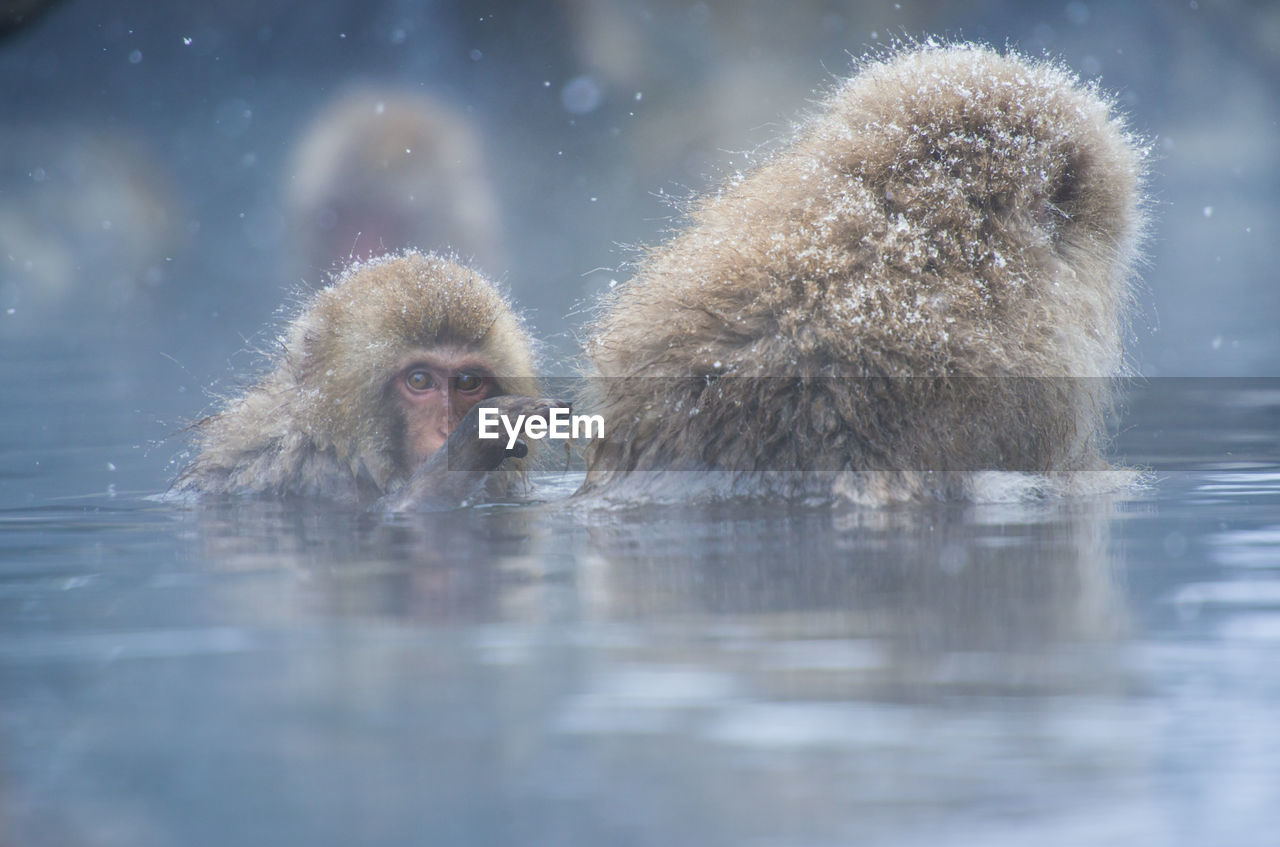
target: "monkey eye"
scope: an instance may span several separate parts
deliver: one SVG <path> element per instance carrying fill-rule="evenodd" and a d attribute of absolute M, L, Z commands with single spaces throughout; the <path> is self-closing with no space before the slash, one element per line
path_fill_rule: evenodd
<path fill-rule="evenodd" d="M 473 393 L 480 390 L 485 385 L 485 379 L 481 375 L 463 372 L 459 374 L 455 379 L 455 385 L 457 390 L 463 393 Z"/>
<path fill-rule="evenodd" d="M 405 384 L 410 390 L 417 391 L 425 391 L 430 389 L 433 385 L 433 379 L 430 371 L 419 369 L 408 372 L 405 378 Z"/>

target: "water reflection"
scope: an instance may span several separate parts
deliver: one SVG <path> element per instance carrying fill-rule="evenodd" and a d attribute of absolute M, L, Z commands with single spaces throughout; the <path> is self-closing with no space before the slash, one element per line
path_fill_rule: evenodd
<path fill-rule="evenodd" d="M 385 518 L 297 504 L 216 504 L 197 508 L 182 518 L 191 554 L 228 597 L 238 599 L 235 614 L 249 622 L 278 623 L 339 617 L 381 617 L 426 623 L 511 618 L 509 598 L 530 588 L 573 596 L 572 621 L 639 625 L 655 618 L 748 625 L 767 638 L 872 639 L 884 642 L 893 657 L 914 660 L 957 652 L 1027 656 L 1113 641 L 1127 631 L 1125 604 L 1114 577 L 1119 566 L 1108 542 L 1113 503 L 1100 499 L 1046 504 L 944 505 L 878 510 L 841 510 L 737 503 L 580 512 L 564 502 Z M 228 577 L 235 574 L 291 580 L 294 609 L 272 602 L 259 609 L 251 587 L 243 598 Z"/>
<path fill-rule="evenodd" d="M 821 669 L 851 643 L 858 672 L 841 677 L 847 696 L 909 696 L 910 689 L 945 684 L 1015 691 L 1049 685 L 1063 668 L 1051 661 L 1120 637 L 1128 627 L 1108 540 L 1109 503 L 1104 501 L 1051 509 L 1005 505 L 982 507 L 945 506 L 877 511 L 790 510 L 775 506 L 690 509 L 660 515 L 657 522 L 628 520 L 593 528 L 583 593 L 593 618 L 634 620 L 681 615 L 712 619 L 732 633 L 738 623 L 751 628 L 776 670 L 783 670 L 787 685 L 803 687 L 808 676 L 822 677 Z M 796 668 L 777 667 L 780 656 L 795 656 Z M 808 661 L 819 673 L 806 674 Z"/>
<path fill-rule="evenodd" d="M 1073 804 L 1125 791 L 1147 762 L 1146 709 L 1122 698 L 1133 679 L 1121 652 L 1129 625 L 1108 533 L 1109 503 L 1054 507 L 846 512 L 724 506 L 601 513 L 588 521 L 553 507 L 491 509 L 389 522 L 260 504 L 199 510 L 179 516 L 178 568 L 152 579 L 125 617 L 133 631 L 26 642 L 80 678 L 69 699 L 18 710 L 27 730 L 74 767 L 55 782 L 87 824 L 105 813 L 136 843 L 253 843 L 259 826 L 292 843 L 400 843 L 424 831 L 446 843 L 594 843 L 626 831 L 631 842 L 739 843 L 758 837 L 834 843 L 850 838 L 931 838 L 968 816 L 988 827 L 1006 811 L 1070 815 Z M 173 607 L 196 610 L 185 628 L 173 626 Z M 28 781 L 36 808 L 54 801 Z M 169 628 L 145 635 L 151 620 Z"/>
<path fill-rule="evenodd" d="M 384 519 L 309 506 L 249 502 L 186 508 L 127 494 L 29 500 L 28 491 L 67 490 L 70 464 L 98 491 L 98 452 L 70 451 L 49 433 L 39 455 L 62 457 L 51 472 L 20 471 L 21 450 L 0 451 L 14 471 L 0 522 L 0 843 L 116 845 L 220 844 L 904 844 L 1255 843 L 1274 827 L 1280 736 L 1275 728 L 1278 486 L 1275 466 L 1156 472 L 1148 486 L 1101 499 L 836 510 L 769 503 L 591 508 L 564 501 L 579 478 L 555 474 L 543 503 Z M 1169 439 L 1124 438 L 1151 457 L 1190 456 L 1219 444 L 1264 443 L 1266 431 L 1228 420 L 1230 433 L 1204 428 Z M 128 413 L 100 421 L 111 451 L 129 429 Z M 1275 405 L 1236 404 L 1265 425 Z M 31 407 L 67 402 L 55 390 Z M 65 388 L 77 397 L 91 375 Z"/>
<path fill-rule="evenodd" d="M 388 618 L 435 624 L 479 621 L 503 613 L 507 596 L 550 575 L 541 551 L 538 515 L 532 510 L 507 507 L 391 518 L 342 511 L 322 505 L 253 502 L 216 504 L 199 507 L 189 516 L 191 537 L 204 567 L 221 581 L 231 574 L 251 575 L 240 590 L 227 585 L 223 600 L 231 605 L 227 612 L 248 622 L 275 625 L 329 618 Z M 257 582 L 262 579 L 286 580 L 290 586 L 284 597 L 264 597 Z"/>

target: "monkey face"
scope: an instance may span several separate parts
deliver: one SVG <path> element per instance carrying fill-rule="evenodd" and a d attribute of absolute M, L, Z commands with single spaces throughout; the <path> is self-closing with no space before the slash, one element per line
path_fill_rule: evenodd
<path fill-rule="evenodd" d="M 499 393 L 496 381 L 480 355 L 473 351 L 455 348 L 434 348 L 416 351 L 404 359 L 393 377 L 395 393 L 405 423 L 403 453 L 413 467 L 419 464 L 442 447 L 452 431 L 471 408 L 484 399 Z"/>

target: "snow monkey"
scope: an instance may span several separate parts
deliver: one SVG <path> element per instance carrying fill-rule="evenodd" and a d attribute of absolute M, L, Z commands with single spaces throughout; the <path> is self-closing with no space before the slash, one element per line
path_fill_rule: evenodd
<path fill-rule="evenodd" d="M 518 481 L 525 454 L 524 442 L 476 439 L 479 405 L 497 406 L 505 414 L 546 414 L 549 401 L 539 401 L 531 339 L 509 303 L 491 283 L 467 268 L 436 255 L 407 252 L 354 265 L 315 297 L 284 331 L 274 369 L 222 411 L 193 424 L 199 454 L 174 482 L 173 493 L 316 498 L 395 509 L 453 506 L 486 495 L 501 495 Z"/>
<path fill-rule="evenodd" d="M 348 261 L 412 247 L 438 249 L 446 245 L 481 268 L 492 269 L 499 261 L 499 208 L 487 172 L 480 135 L 464 114 L 421 94 L 388 88 L 364 87 L 346 92 L 326 105 L 302 135 L 291 156 L 287 194 L 289 214 L 301 256 L 309 268 L 331 269 Z"/>
<path fill-rule="evenodd" d="M 1145 151 L 1114 114 L 1110 100 L 1056 64 L 977 46 L 927 44 L 864 63 L 778 153 L 695 204 L 683 231 L 645 256 L 632 279 L 605 299 L 586 347 L 592 379 L 581 404 L 605 417 L 608 437 L 588 447 L 585 491 L 618 497 L 638 486 L 718 486 L 732 494 L 811 496 L 869 502 L 970 495 L 983 470 L 1035 472 L 1049 484 L 1090 476 L 1060 472 L 1108 468 L 1101 455 L 1112 377 L 1124 372 L 1121 337 L 1143 217 L 1140 197 Z M 668 469 L 703 473 L 635 474 Z"/>

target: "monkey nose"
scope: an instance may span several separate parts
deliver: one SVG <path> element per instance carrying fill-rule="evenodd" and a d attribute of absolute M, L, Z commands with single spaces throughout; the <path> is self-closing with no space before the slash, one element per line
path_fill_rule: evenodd
<path fill-rule="evenodd" d="M 511 447 L 504 450 L 505 455 L 510 458 L 522 459 L 527 456 L 528 452 L 527 444 L 523 440 L 517 439 Z"/>

